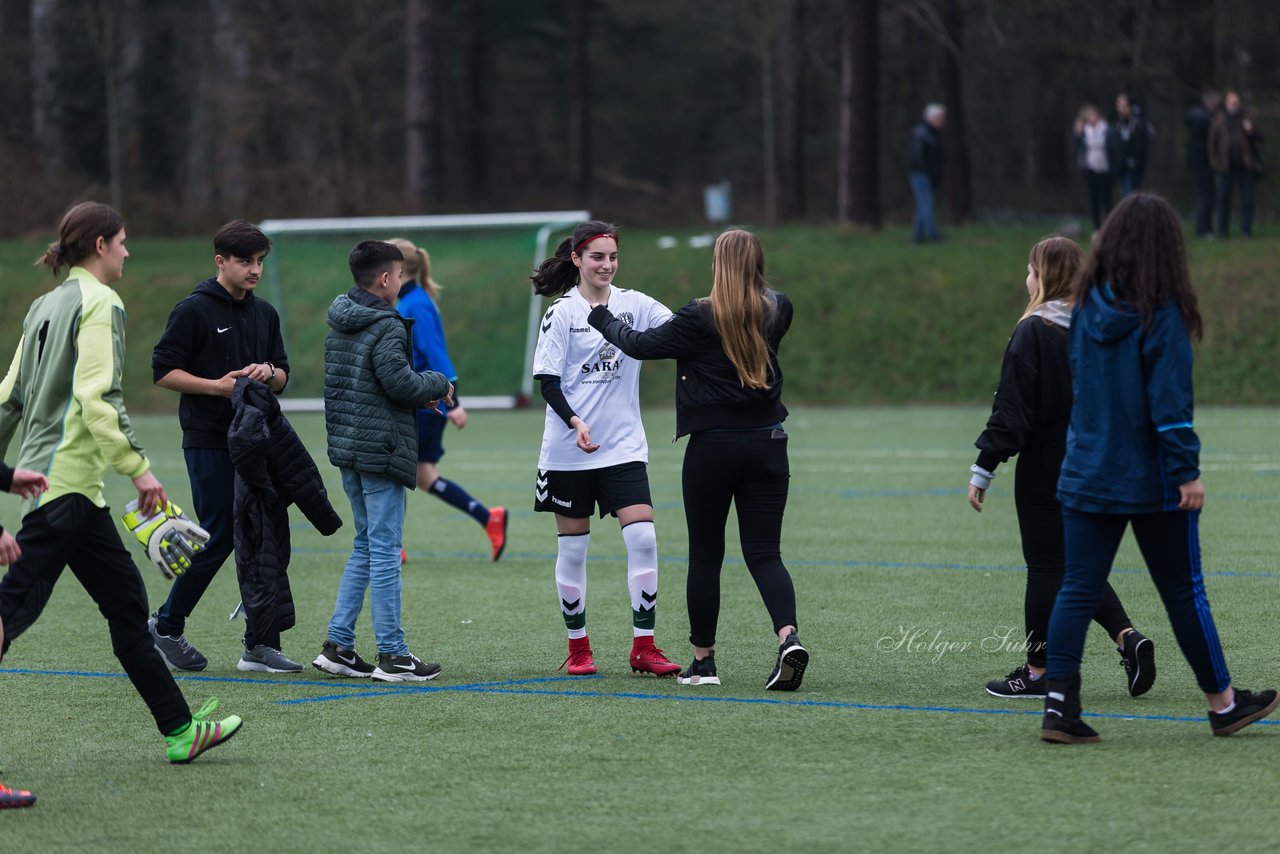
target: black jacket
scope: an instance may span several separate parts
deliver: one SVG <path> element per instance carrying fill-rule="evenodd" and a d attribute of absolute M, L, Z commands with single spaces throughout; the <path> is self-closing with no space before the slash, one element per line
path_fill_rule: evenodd
<path fill-rule="evenodd" d="M 1016 454 L 1032 451 L 1054 462 L 1054 472 L 1065 454 L 1067 429 L 1072 405 L 1072 383 L 1068 353 L 1068 336 L 1066 328 L 1034 315 L 1022 320 L 1015 328 L 1006 350 L 991 415 L 984 430 L 975 443 L 980 452 L 976 463 L 988 471 L 994 471 L 998 465 Z"/>
<path fill-rule="evenodd" d="M 248 622 L 260 640 L 293 627 L 295 620 L 295 610 L 286 573 L 290 558 L 289 504 L 296 503 L 313 526 L 327 537 L 339 529 L 343 523 L 331 505 L 317 467 L 279 407 L 278 400 L 263 383 L 243 378 L 236 381 L 231 402 L 235 412 L 227 437 L 229 453 L 236 472 L 233 504 L 234 546 L 240 590 Z"/>
<path fill-rule="evenodd" d="M 664 324 L 639 332 L 615 317 L 604 306 L 598 306 L 588 315 L 588 322 L 627 355 L 639 359 L 673 358 L 677 360 L 676 400 L 676 437 L 707 430 L 765 428 L 783 421 L 788 413 L 781 400 L 783 375 L 777 359 L 777 350 L 792 321 L 793 307 L 785 294 L 769 290 L 774 306 L 764 338 L 771 354 L 767 389 L 749 389 L 740 382 L 736 369 L 725 353 L 715 326 L 710 303 L 704 300 L 693 300 L 677 312 Z"/>
<path fill-rule="evenodd" d="M 173 369 L 181 369 L 204 379 L 216 379 L 252 363 L 271 362 L 278 370 L 290 371 L 281 333 L 279 316 L 272 305 L 250 293 L 242 300 L 234 299 L 213 277 L 198 284 L 191 294 L 176 304 L 170 313 L 166 327 L 152 354 L 153 381 L 158 381 Z M 184 394 L 180 396 L 179 416 L 183 434 L 182 448 L 227 448 L 227 434 L 233 415 L 231 402 L 223 397 Z"/>
<path fill-rule="evenodd" d="M 936 187 L 940 184 L 943 176 L 944 156 L 942 133 L 924 121 L 913 127 L 910 149 L 910 171 L 914 173 L 924 173 L 929 176 L 932 184 Z"/>

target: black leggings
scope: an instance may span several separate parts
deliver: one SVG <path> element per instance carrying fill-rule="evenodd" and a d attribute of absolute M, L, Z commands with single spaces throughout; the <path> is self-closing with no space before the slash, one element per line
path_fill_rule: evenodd
<path fill-rule="evenodd" d="M 781 528 L 788 493 L 789 471 L 786 434 L 779 430 L 705 432 L 692 435 L 683 461 L 683 495 L 689 540 L 689 562 L 687 593 L 691 644 L 698 647 L 714 647 L 720 603 L 720 575 L 725 549 L 725 527 L 731 501 L 736 508 L 743 556 L 772 620 L 774 630 L 797 625 L 794 586 L 780 555 Z"/>
<path fill-rule="evenodd" d="M 1050 451 L 1042 455 L 1027 449 L 1020 456 L 1015 475 L 1015 500 L 1024 557 L 1028 572 L 1024 603 L 1024 615 L 1027 640 L 1027 663 L 1037 667 L 1046 667 L 1049 620 L 1064 577 L 1065 555 L 1062 508 L 1056 497 L 1056 484 L 1061 463 L 1061 454 Z M 1107 582 L 1092 617 L 1112 638 L 1132 624 L 1121 601 Z"/>

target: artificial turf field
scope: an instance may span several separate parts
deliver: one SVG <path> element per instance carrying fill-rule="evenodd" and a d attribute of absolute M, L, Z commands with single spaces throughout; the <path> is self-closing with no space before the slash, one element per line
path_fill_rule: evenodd
<path fill-rule="evenodd" d="M 1091 630 L 1084 668 L 1084 702 L 1102 744 L 1052 747 L 1038 741 L 1039 705 L 988 697 L 981 686 L 1020 662 L 1021 613 L 1024 579 L 1012 498 L 1012 465 L 994 484 L 981 517 L 968 508 L 963 492 L 985 411 L 971 408 L 797 409 L 789 420 L 792 485 L 782 549 L 796 584 L 802 637 L 813 656 L 802 690 L 790 695 L 762 691 L 774 654 L 769 623 L 730 532 L 717 660 L 724 686 L 696 688 L 628 675 L 629 619 L 623 546 L 614 521 L 595 523 L 591 550 L 588 622 L 600 675 L 570 678 L 556 670 L 566 651 L 552 577 L 554 526 L 529 511 L 542 412 L 475 412 L 464 432 L 449 430 L 442 470 L 488 504 L 512 507 L 508 552 L 495 566 L 478 525 L 422 493 L 409 497 L 403 619 L 413 652 L 444 665 L 440 679 L 416 688 L 330 678 L 310 668 L 298 676 L 242 674 L 235 669 L 240 628 L 226 619 L 238 598 L 231 566 L 224 569 L 187 625 L 187 635 L 211 660 L 207 672 L 179 678 L 193 707 L 211 695 L 246 721 L 236 739 L 186 766 L 169 766 L 150 718 L 110 654 L 105 623 L 68 573 L 42 619 L 17 642 L 0 668 L 0 769 L 6 782 L 38 793 L 34 809 L 0 812 L 0 852 L 183 851 L 620 850 L 1159 850 L 1275 850 L 1280 727 L 1267 720 L 1229 739 L 1211 738 L 1204 705 L 1131 540 L 1125 540 L 1112 581 L 1137 625 L 1156 642 L 1159 677 L 1149 695 L 1131 700 L 1112 644 Z M 1280 546 L 1280 409 L 1200 409 L 1197 420 L 1208 501 L 1201 525 L 1206 584 L 1235 681 L 1251 689 L 1280 685 L 1280 654 L 1273 631 Z M 646 414 L 662 570 L 657 642 L 677 661 L 689 659 L 683 594 L 686 546 L 678 476 L 684 444 L 669 443 L 673 412 L 656 408 Z M 284 639 L 285 653 L 308 662 L 322 643 L 352 529 L 323 539 L 295 512 L 292 583 L 300 620 Z M 174 416 L 143 416 L 134 423 L 172 497 L 185 504 L 189 495 Z M 316 457 L 337 510 L 350 519 L 336 471 L 325 462 L 321 416 L 291 418 Z M 110 476 L 107 497 L 119 509 L 132 493 L 127 480 Z M 140 561 L 154 608 L 166 593 L 162 577 Z M 360 623 L 360 652 L 374 653 L 367 612 Z M 13 526 L 17 499 L 5 497 L 0 516 Z"/>

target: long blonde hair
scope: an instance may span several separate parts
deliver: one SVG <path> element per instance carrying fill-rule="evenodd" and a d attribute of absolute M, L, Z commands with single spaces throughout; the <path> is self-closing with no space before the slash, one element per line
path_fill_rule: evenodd
<path fill-rule="evenodd" d="M 1051 237 L 1040 241 L 1031 248 L 1027 262 L 1037 276 L 1037 285 L 1035 293 L 1031 295 L 1027 306 L 1020 320 L 1029 316 L 1044 303 L 1070 298 L 1073 282 L 1084 261 L 1084 253 L 1073 240 L 1063 237 Z"/>
<path fill-rule="evenodd" d="M 765 325 L 775 307 L 767 292 L 763 251 L 757 236 L 742 229 L 732 229 L 721 234 L 715 243 L 713 255 L 713 285 L 709 298 L 714 320 L 724 351 L 736 369 L 741 385 L 756 389 L 767 389 L 771 370 L 769 349 L 764 336 Z"/>
<path fill-rule="evenodd" d="M 403 257 L 403 270 L 406 277 L 420 283 L 427 291 L 433 300 L 438 300 L 442 287 L 431 277 L 429 256 L 425 249 L 420 248 L 410 241 L 403 238 L 391 238 L 388 242 L 401 250 Z"/>

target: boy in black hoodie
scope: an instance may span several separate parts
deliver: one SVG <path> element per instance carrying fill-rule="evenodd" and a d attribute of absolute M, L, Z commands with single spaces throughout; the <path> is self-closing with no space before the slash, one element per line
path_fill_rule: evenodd
<path fill-rule="evenodd" d="M 185 621 L 233 549 L 234 471 L 226 439 L 233 415 L 230 399 L 237 378 L 246 377 L 266 383 L 277 394 L 286 386 L 289 368 L 276 308 L 253 294 L 272 244 L 259 228 L 241 219 L 225 224 L 214 237 L 216 276 L 204 281 L 174 307 L 151 359 L 155 384 L 181 393 L 179 415 L 195 514 L 211 537 L 205 549 L 196 556 L 189 570 L 175 580 L 168 598 L 149 623 L 155 646 L 173 670 L 198 671 L 207 667 L 207 659 L 184 638 Z M 246 620 L 245 651 L 237 665 L 240 671 L 275 672 L 300 672 L 301 666 L 281 654 L 279 631 L 263 637 Z"/>

